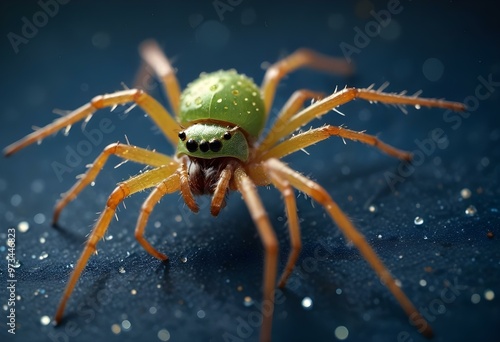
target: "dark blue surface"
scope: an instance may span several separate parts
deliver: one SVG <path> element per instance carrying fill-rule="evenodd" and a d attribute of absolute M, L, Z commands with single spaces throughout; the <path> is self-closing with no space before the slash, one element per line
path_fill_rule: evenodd
<path fill-rule="evenodd" d="M 292 92 L 302 87 L 331 93 L 337 84 L 364 87 L 390 81 L 389 91 L 424 91 L 422 95 L 466 102 L 475 109 L 468 118 L 450 117 L 441 110 L 408 108 L 408 116 L 393 108 L 357 101 L 341 107 L 346 117 L 333 113 L 311 123 L 315 126 L 329 123 L 366 131 L 402 149 L 421 152 L 421 164 L 406 170 L 399 162 L 361 144 L 333 139 L 286 158 L 290 165 L 321 183 L 361 230 L 418 308 L 428 313 L 438 341 L 499 341 L 500 262 L 499 111 L 500 78 L 499 27 L 494 5 L 464 1 L 436 5 L 431 2 L 401 1 L 387 28 L 362 43 L 352 56 L 358 71 L 351 80 L 304 70 L 292 74 L 280 84 L 273 110 L 274 115 Z M 16 227 L 16 256 L 21 265 L 17 270 L 16 336 L 7 333 L 7 312 L 2 309 L 1 339 L 22 341 L 165 340 L 168 332 L 172 341 L 256 341 L 259 327 L 252 327 L 261 297 L 262 246 L 239 194 L 231 194 L 227 208 L 214 220 L 207 210 L 192 216 L 177 195 L 166 197 L 152 214 L 146 234 L 154 246 L 172 258 L 166 267 L 143 250 L 132 236 L 138 212 L 147 192 L 126 200 L 127 210 L 120 206 L 118 222 L 113 221 L 96 257 L 92 258 L 67 306 L 65 324 L 57 328 L 40 322 L 44 315 L 52 317 L 69 274 L 82 249 L 85 237 L 116 183 L 142 169 L 129 163 L 115 170 L 118 159 L 112 158 L 95 182 L 62 212 L 59 231 L 50 227 L 53 204 L 108 143 L 129 139 L 131 143 L 169 153 L 173 151 L 137 108 L 124 118 L 103 109 L 87 124 L 87 132 L 98 130 L 104 119 L 111 122 L 113 129 L 94 142 L 76 125 L 67 138 L 60 133 L 7 159 L 0 158 L 1 304 L 7 304 L 6 241 L 8 227 Z M 355 45 L 357 28 L 363 32 L 375 21 L 364 7 L 370 2 L 314 2 L 274 5 L 242 0 L 219 16 L 212 3 L 143 1 L 140 5 L 114 1 L 65 4 L 15 52 L 8 34 L 22 35 L 23 18 L 43 20 L 39 3 L 2 2 L 0 10 L 2 38 L 0 140 L 2 148 L 30 132 L 32 125 L 43 126 L 54 119 L 53 108 L 75 109 L 96 95 L 121 89 L 121 81 L 131 87 L 140 61 L 136 48 L 143 39 L 156 38 L 173 61 L 183 87 L 201 72 L 233 67 L 261 82 L 264 73 L 261 62 L 273 62 L 300 47 L 309 47 L 328 54 L 342 56 L 341 46 Z M 320 207 L 301 195 L 298 199 L 304 250 L 281 303 L 276 305 L 273 341 L 336 341 L 335 328 L 345 326 L 349 332 L 348 341 L 422 341 L 398 305 L 357 252 L 348 245 Z M 284 265 L 289 248 L 283 208 L 276 190 L 259 190 L 282 244 L 280 270 Z M 83 140 L 91 142 L 89 154 L 68 164 L 68 152 L 76 149 Z M 433 150 L 422 143 L 434 129 L 441 129 L 447 137 Z M 165 103 L 161 88 L 154 84 L 150 93 Z M 378 14 L 393 2 L 380 1 L 373 5 Z M 314 306 L 307 310 L 300 305 L 304 297 L 311 297 Z M 29 225 L 28 232 L 20 232 L 17 225 L 25 220 Z M 387 182 L 387 176 L 401 176 L 393 187 Z M 464 211 L 473 204 L 478 213 L 469 217 Z M 54 172 L 54 165 L 68 165 L 65 173 Z M 497 296 L 491 301 L 484 297 L 489 289 Z M 460 192 L 470 188 L 471 197 L 463 199 Z M 253 298 L 255 305 L 244 305 L 245 296 Z M 119 333 L 111 331 L 114 323 L 122 328 Z M 414 223 L 416 216 L 425 220 L 420 226 Z M 490 78 L 490 87 L 477 88 Z M 199 201 L 206 208 L 207 198 Z"/>

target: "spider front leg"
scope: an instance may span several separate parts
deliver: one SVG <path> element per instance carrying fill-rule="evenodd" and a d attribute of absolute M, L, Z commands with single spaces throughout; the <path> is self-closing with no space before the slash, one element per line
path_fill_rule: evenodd
<path fill-rule="evenodd" d="M 178 124 L 163 106 L 153 98 L 143 91 L 139 89 L 131 89 L 129 90 L 119 91 L 111 94 L 107 94 L 94 97 L 90 102 L 62 117 L 56 120 L 50 124 L 38 130 L 33 132 L 22 139 L 8 146 L 4 150 L 4 154 L 8 156 L 27 146 L 44 138 L 60 130 L 65 127 L 69 126 L 90 116 L 97 110 L 106 107 L 111 107 L 132 102 L 138 105 L 146 112 L 175 147 L 178 140 L 177 134 L 180 129 Z"/>
<path fill-rule="evenodd" d="M 366 88 L 346 88 L 320 100 L 302 110 L 290 118 L 284 125 L 280 126 L 275 125 L 271 127 L 270 131 L 268 136 L 272 136 L 274 141 L 278 141 L 285 137 L 314 119 L 318 118 L 341 105 L 356 99 L 361 99 L 372 102 L 378 102 L 400 106 L 406 105 L 431 107 L 448 109 L 456 111 L 463 111 L 467 108 L 461 103 L 442 100 L 438 99 L 420 98 L 416 96 L 406 96 L 394 93 L 387 93 L 377 90 Z"/>
<path fill-rule="evenodd" d="M 156 186 L 142 205 L 136 226 L 135 233 L 135 237 L 147 252 L 154 257 L 162 261 L 168 260 L 168 256 L 156 250 L 144 237 L 145 228 L 150 214 L 155 206 L 164 195 L 180 190 L 181 186 L 180 178 L 178 172 Z"/>
<path fill-rule="evenodd" d="M 270 66 L 267 70 L 265 74 L 261 89 L 264 99 L 266 113 L 269 113 L 273 102 L 277 86 L 281 79 L 286 75 L 302 67 L 308 67 L 314 69 L 341 75 L 350 75 L 353 71 L 353 67 L 345 59 L 339 58 L 335 58 L 321 54 L 309 49 L 298 49 L 293 53 Z"/>
<path fill-rule="evenodd" d="M 125 145 L 118 143 L 114 143 L 107 146 L 99 156 L 95 159 L 94 163 L 90 164 L 87 171 L 72 188 L 62 195 L 62 197 L 56 204 L 53 217 L 53 225 L 56 225 L 61 212 L 66 205 L 71 201 L 89 184 L 95 179 L 100 171 L 101 171 L 109 156 L 113 154 L 128 161 L 128 160 L 155 167 L 159 167 L 163 165 L 171 165 L 175 168 L 177 164 L 172 158 L 157 152 L 130 145 Z"/>
<path fill-rule="evenodd" d="M 66 304 L 91 255 L 95 252 L 97 243 L 103 238 L 118 205 L 127 197 L 137 192 L 153 186 L 167 179 L 175 185 L 175 177 L 170 177 L 176 170 L 170 165 L 166 165 L 143 173 L 119 184 L 111 194 L 108 199 L 105 209 L 100 215 L 96 224 L 89 237 L 82 253 L 70 277 L 60 301 L 58 308 L 55 315 L 54 319 L 57 324 L 61 321 Z"/>
<path fill-rule="evenodd" d="M 287 155 L 307 147 L 332 136 L 337 136 L 346 139 L 357 141 L 373 146 L 385 153 L 391 156 L 399 159 L 408 161 L 411 160 L 411 153 L 404 151 L 398 149 L 381 141 L 377 137 L 360 132 L 353 131 L 342 127 L 327 125 L 322 127 L 309 130 L 309 131 L 298 134 L 278 144 L 269 150 L 264 152 L 259 156 L 260 160 L 264 160 L 272 158 L 277 158 L 279 159 Z"/>
<path fill-rule="evenodd" d="M 234 179 L 237 189 L 241 194 L 248 208 L 252 218 L 257 228 L 264 247 L 264 266 L 262 311 L 263 319 L 260 338 L 261 342 L 266 342 L 271 340 L 272 323 L 274 308 L 274 300 L 276 273 L 277 273 L 278 243 L 276 235 L 271 225 L 268 217 L 256 190 L 255 185 L 250 178 L 240 166 L 234 173 Z"/>
<path fill-rule="evenodd" d="M 350 241 L 355 245 L 363 257 L 370 265 L 374 270 L 383 284 L 385 284 L 400 304 L 414 325 L 418 327 L 418 331 L 428 338 L 433 336 L 432 329 L 428 323 L 414 306 L 397 284 L 395 280 L 361 233 L 357 230 L 344 213 L 321 186 L 291 169 L 283 163 L 276 159 L 269 159 L 264 163 L 264 167 L 270 172 L 273 172 L 290 183 L 293 187 L 306 194 L 323 206 L 345 236 Z"/>
<path fill-rule="evenodd" d="M 257 155 L 265 151 L 279 140 L 275 138 L 279 132 L 279 128 L 285 125 L 285 123 L 303 107 L 305 101 L 309 99 L 319 99 L 324 97 L 323 93 L 313 91 L 305 89 L 301 89 L 294 92 L 287 101 L 282 108 L 275 121 L 273 124 L 274 132 L 272 129 L 259 144 L 255 152 Z"/>

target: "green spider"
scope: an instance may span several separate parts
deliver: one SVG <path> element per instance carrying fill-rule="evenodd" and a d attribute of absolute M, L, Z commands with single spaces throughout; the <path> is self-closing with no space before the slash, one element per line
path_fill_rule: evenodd
<path fill-rule="evenodd" d="M 346 61 L 325 56 L 306 49 L 300 49 L 268 68 L 260 88 L 249 78 L 232 70 L 203 74 L 181 91 L 172 66 L 155 41 L 145 41 L 140 48 L 141 56 L 163 82 L 175 118 L 157 101 L 140 89 L 131 89 L 95 97 L 88 103 L 5 148 L 4 152 L 7 156 L 63 128 L 90 116 L 98 109 L 134 102 L 146 112 L 176 149 L 175 155 L 171 156 L 127 144 L 116 143 L 108 145 L 73 187 L 61 197 L 55 208 L 53 222 L 57 222 L 62 209 L 93 181 L 110 155 L 150 166 L 150 170 L 119 183 L 108 199 L 106 205 L 92 231 L 66 286 L 54 319 L 57 324 L 61 321 L 66 304 L 91 255 L 96 251 L 96 245 L 103 237 L 118 205 L 128 196 L 148 188 L 153 188 L 141 208 L 134 236 L 149 254 L 165 262 L 169 257 L 154 248 L 143 236 L 150 212 L 164 195 L 179 191 L 188 207 L 194 212 L 199 211 L 194 195 L 212 195 L 210 210 L 215 217 L 224 205 L 227 192 L 234 189 L 241 193 L 257 228 L 264 247 L 263 303 L 272 309 L 264 314 L 260 335 L 261 341 L 270 341 L 278 260 L 278 241 L 256 190 L 256 186 L 274 185 L 284 198 L 291 243 L 291 251 L 285 268 L 278 282 L 278 287 L 283 288 L 297 261 L 302 246 L 294 193 L 294 188 L 308 195 L 322 205 L 342 232 L 357 248 L 398 301 L 409 317 L 423 335 L 432 336 L 432 329 L 409 300 L 364 238 L 323 188 L 280 161 L 282 157 L 333 136 L 359 141 L 376 147 L 391 156 L 404 160 L 411 160 L 411 154 L 388 145 L 373 136 L 341 127 L 327 125 L 290 136 L 297 130 L 314 119 L 354 99 L 359 99 L 402 106 L 407 105 L 445 108 L 459 111 L 465 109 L 464 104 L 435 99 L 427 99 L 370 89 L 346 88 L 325 97 L 318 93 L 304 89 L 296 91 L 285 104 L 267 134 L 261 134 L 267 122 L 277 85 L 283 76 L 299 68 L 306 67 L 342 75 L 351 73 L 351 67 Z M 305 100 L 317 100 L 308 107 L 302 108 Z"/>

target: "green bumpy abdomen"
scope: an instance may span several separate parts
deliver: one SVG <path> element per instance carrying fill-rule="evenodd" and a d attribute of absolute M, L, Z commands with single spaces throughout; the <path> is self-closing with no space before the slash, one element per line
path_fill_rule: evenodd
<path fill-rule="evenodd" d="M 186 127 L 198 122 L 208 121 L 220 124 L 226 123 L 232 126 L 238 126 L 247 133 L 249 137 L 256 139 L 259 135 L 265 124 L 266 116 L 264 104 L 259 87 L 249 78 L 232 70 L 225 71 L 221 70 L 211 73 L 207 73 L 201 74 L 199 78 L 189 84 L 183 92 L 181 96 L 180 115 L 180 124 Z"/>

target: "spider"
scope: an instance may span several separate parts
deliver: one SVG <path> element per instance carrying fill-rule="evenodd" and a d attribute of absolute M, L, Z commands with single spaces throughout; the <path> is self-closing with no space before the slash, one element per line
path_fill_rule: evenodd
<path fill-rule="evenodd" d="M 346 76 L 352 72 L 351 65 L 344 60 L 326 56 L 308 49 L 300 49 L 270 66 L 267 70 L 260 88 L 248 77 L 233 70 L 222 70 L 202 74 L 182 91 L 170 62 L 155 41 L 149 40 L 141 44 L 139 50 L 142 58 L 162 82 L 174 116 L 157 101 L 141 89 L 128 89 L 94 97 L 90 102 L 73 111 L 5 148 L 4 153 L 7 157 L 23 148 L 83 119 L 87 119 L 99 109 L 130 103 L 140 106 L 154 122 L 176 150 L 173 156 L 119 142 L 108 145 L 71 189 L 62 195 L 54 210 L 53 223 L 56 224 L 63 208 L 95 179 L 110 155 L 150 166 L 149 170 L 119 183 L 111 194 L 92 231 L 66 286 L 53 320 L 60 324 L 68 300 L 99 240 L 103 238 L 117 207 L 126 197 L 148 188 L 153 188 L 141 207 L 134 236 L 147 252 L 163 262 L 169 258 L 152 246 L 144 237 L 145 229 L 150 213 L 162 197 L 179 191 L 186 205 L 195 213 L 199 210 L 194 196 L 211 195 L 210 213 L 216 217 L 224 206 L 227 192 L 235 190 L 240 192 L 258 231 L 264 250 L 263 285 L 263 301 L 268 307 L 263 317 L 260 335 L 261 341 L 270 341 L 271 333 L 278 260 L 278 241 L 255 187 L 272 185 L 280 192 L 284 200 L 292 249 L 277 285 L 283 289 L 295 265 L 301 249 L 301 240 L 294 189 L 301 191 L 323 206 L 347 239 L 352 242 L 397 300 L 419 332 L 428 338 L 433 335 L 432 329 L 407 297 L 362 235 L 322 187 L 279 160 L 283 157 L 333 136 L 361 142 L 375 147 L 389 155 L 407 161 L 411 160 L 411 154 L 386 144 L 374 136 L 341 127 L 326 125 L 293 135 L 299 128 L 343 104 L 356 99 L 395 105 L 400 107 L 407 105 L 445 108 L 458 111 L 464 110 L 465 106 L 459 103 L 386 92 L 369 88 L 345 88 L 328 96 L 305 89 L 295 91 L 284 105 L 267 134 L 262 133 L 268 119 L 278 83 L 285 75 L 304 67 Z M 304 101 L 315 100 L 311 105 L 304 107 Z"/>

